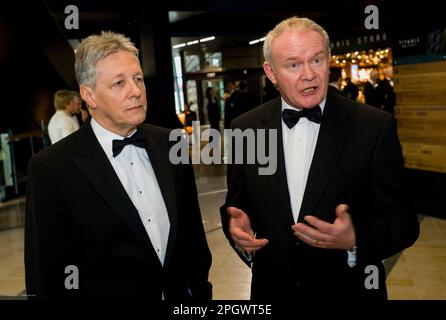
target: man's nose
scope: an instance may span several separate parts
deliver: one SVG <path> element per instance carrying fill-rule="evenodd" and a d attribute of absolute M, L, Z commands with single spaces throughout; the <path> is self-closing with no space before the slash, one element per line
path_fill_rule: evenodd
<path fill-rule="evenodd" d="M 309 64 L 304 64 L 302 71 L 301 78 L 304 80 L 313 80 L 315 76 L 315 73 L 311 65 Z"/>
<path fill-rule="evenodd" d="M 141 96 L 142 90 L 140 87 L 139 83 L 136 81 L 131 81 L 131 92 L 132 96 L 138 97 Z"/>

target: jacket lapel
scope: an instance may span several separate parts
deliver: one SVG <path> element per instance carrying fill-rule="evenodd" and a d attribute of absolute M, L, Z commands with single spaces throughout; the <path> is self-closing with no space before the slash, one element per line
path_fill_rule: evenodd
<path fill-rule="evenodd" d="M 329 89 L 328 93 L 322 121 L 312 162 L 311 164 L 299 217 L 300 222 L 305 215 L 312 214 L 325 189 L 341 153 L 345 142 L 351 127 L 351 122 L 346 109 L 339 106 L 336 102 L 338 98 L 336 94 Z"/>
<path fill-rule="evenodd" d="M 155 137 L 152 130 L 150 130 L 150 125 L 144 124 L 146 126 L 148 133 L 148 143 L 146 149 L 150 159 L 151 164 L 155 173 L 168 214 L 170 223 L 170 228 L 165 258 L 164 262 L 164 266 L 167 266 L 174 250 L 175 243 L 177 232 L 177 200 L 175 185 L 175 180 L 171 163 L 169 159 L 169 147 L 168 143 L 160 143 L 160 139 Z"/>
<path fill-rule="evenodd" d="M 277 98 L 269 110 L 271 112 L 265 112 L 265 113 L 261 121 L 261 127 L 268 129 L 277 129 L 277 169 L 275 174 L 267 176 L 267 185 L 278 209 L 279 214 L 286 228 L 288 228 L 294 223 L 292 213 L 288 188 L 285 164 L 282 133 L 281 99 Z"/>
<path fill-rule="evenodd" d="M 111 208 L 119 215 L 126 225 L 141 242 L 146 246 L 155 254 L 156 254 L 146 231 L 141 221 L 138 213 L 127 193 L 121 183 L 105 153 L 101 147 L 89 123 L 82 126 L 80 130 L 80 136 L 81 149 L 79 155 L 72 158 L 86 178 L 98 193 Z"/>

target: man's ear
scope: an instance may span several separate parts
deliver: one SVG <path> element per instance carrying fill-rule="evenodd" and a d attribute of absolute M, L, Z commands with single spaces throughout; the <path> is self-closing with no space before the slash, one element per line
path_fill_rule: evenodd
<path fill-rule="evenodd" d="M 274 85 L 277 85 L 277 81 L 275 75 L 272 65 L 267 61 L 265 61 L 263 65 L 263 68 L 265 73 L 270 80 Z"/>
<path fill-rule="evenodd" d="M 81 85 L 80 88 L 80 94 L 83 100 L 85 101 L 89 108 L 94 109 L 98 108 L 97 107 L 97 104 L 95 100 L 93 89 L 85 85 Z"/>

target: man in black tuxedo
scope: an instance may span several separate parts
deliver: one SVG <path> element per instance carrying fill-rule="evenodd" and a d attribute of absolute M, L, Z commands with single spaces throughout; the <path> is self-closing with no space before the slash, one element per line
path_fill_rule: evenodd
<path fill-rule="evenodd" d="M 76 52 L 76 74 L 82 98 L 86 103 L 92 116 L 91 122 L 84 124 L 78 131 L 33 157 L 29 163 L 25 236 L 26 289 L 30 298 L 45 299 L 121 299 L 168 300 L 211 299 L 212 285 L 207 281 L 211 258 L 201 219 L 193 170 L 190 165 L 172 165 L 169 159 L 169 130 L 144 123 L 147 107 L 145 87 L 137 50 L 127 37 L 110 32 L 85 38 Z"/>
<path fill-rule="evenodd" d="M 393 87 L 391 83 L 391 80 L 386 77 L 385 79 L 379 81 L 377 86 L 376 91 L 378 98 L 381 103 L 383 110 L 388 112 L 392 114 L 394 114 L 394 109 L 396 102 L 396 96 Z"/>
<path fill-rule="evenodd" d="M 333 92 L 336 92 L 337 94 L 345 96 L 345 95 L 342 90 L 341 92 L 342 78 L 342 68 L 337 67 L 333 67 L 329 69 L 329 86 L 331 86 Z"/>
<path fill-rule="evenodd" d="M 346 79 L 345 77 L 346 85 L 342 91 L 344 96 L 353 100 L 356 101 L 357 97 L 358 97 L 359 91 L 355 84 L 352 83 L 351 78 L 347 77 Z"/>
<path fill-rule="evenodd" d="M 379 79 L 378 71 L 374 70 L 373 69 L 370 73 L 370 78 L 364 85 L 364 93 L 365 103 L 367 104 L 381 109 L 381 103 L 379 95 L 377 91 L 377 83 Z"/>
<path fill-rule="evenodd" d="M 309 299 L 313 298 L 342 299 L 347 302 L 352 298 L 386 298 L 385 275 L 382 260 L 410 246 L 418 237 L 419 227 L 416 215 L 408 205 L 403 188 L 403 160 L 393 118 L 390 114 L 369 106 L 359 106 L 356 102 L 341 96 L 328 89 L 328 79 L 330 52 L 328 35 L 321 27 L 309 19 L 293 17 L 278 24 L 267 36 L 264 43 L 264 70 L 269 79 L 278 87 L 282 97 L 268 102 L 232 121 L 232 128 L 277 129 L 277 171 L 271 175 L 258 175 L 260 164 L 233 164 L 228 167 L 228 195 L 221 211 L 223 229 L 228 239 L 240 256 L 252 269 L 251 299 Z M 265 150 L 275 150 L 268 143 Z M 246 156 L 246 145 L 243 151 Z"/>

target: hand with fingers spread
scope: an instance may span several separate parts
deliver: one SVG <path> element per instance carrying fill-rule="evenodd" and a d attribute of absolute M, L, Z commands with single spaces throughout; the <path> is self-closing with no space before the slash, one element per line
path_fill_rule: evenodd
<path fill-rule="evenodd" d="M 264 238 L 262 239 L 256 239 L 254 235 L 248 215 L 242 210 L 235 207 L 228 207 L 226 211 L 230 217 L 229 224 L 229 231 L 232 239 L 235 243 L 237 245 L 245 251 L 249 253 L 253 252 L 262 248 L 268 244 L 268 240 Z"/>
<path fill-rule="evenodd" d="M 332 223 L 326 222 L 314 216 L 309 215 L 304 218 L 308 225 L 301 223 L 297 223 L 292 226 L 295 235 L 300 239 L 309 245 L 317 248 L 334 249 L 341 249 L 348 250 L 354 247 L 356 240 L 355 232 L 351 217 L 348 211 L 349 210 L 349 206 L 345 204 L 341 204 L 336 207 L 336 220 Z"/>

